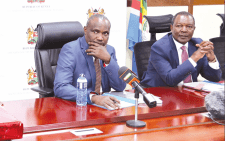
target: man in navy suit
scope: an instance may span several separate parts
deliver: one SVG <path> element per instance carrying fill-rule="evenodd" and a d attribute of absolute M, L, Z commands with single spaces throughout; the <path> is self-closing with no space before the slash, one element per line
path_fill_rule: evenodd
<path fill-rule="evenodd" d="M 166 86 L 176 86 L 181 84 L 185 82 L 189 78 L 188 82 L 196 82 L 199 74 L 208 80 L 216 82 L 220 80 L 222 73 L 217 59 L 213 51 L 214 47 L 212 42 L 207 41 L 203 41 L 199 38 L 192 38 L 195 28 L 195 22 L 194 18 L 190 13 L 186 12 L 179 12 L 173 17 L 171 27 L 171 33 L 169 33 L 159 40 L 155 42 L 152 46 L 147 70 L 143 75 L 141 83 L 145 86 L 149 87 Z M 182 56 L 184 52 L 185 50 L 187 60 L 182 62 Z"/>
<path fill-rule="evenodd" d="M 119 68 L 115 54 L 115 49 L 111 46 L 107 44 L 109 36 L 110 30 L 111 25 L 109 20 L 103 15 L 98 14 L 90 17 L 87 22 L 86 26 L 84 28 L 84 36 L 66 44 L 62 47 L 57 64 L 55 79 L 54 84 L 54 91 L 56 96 L 64 99 L 71 100 L 76 100 L 77 93 L 77 89 L 76 87 L 77 83 L 77 79 L 82 72 L 87 80 L 87 89 L 88 93 L 87 102 L 90 104 L 94 103 L 109 108 L 119 108 L 118 102 L 120 101 L 115 98 L 110 96 L 93 95 L 89 93 L 95 91 L 96 73 L 94 63 L 95 58 L 100 58 L 101 76 L 101 87 L 103 92 L 109 92 L 112 88 L 117 91 L 123 91 L 126 85 L 126 83 L 119 78 L 118 73 Z"/>

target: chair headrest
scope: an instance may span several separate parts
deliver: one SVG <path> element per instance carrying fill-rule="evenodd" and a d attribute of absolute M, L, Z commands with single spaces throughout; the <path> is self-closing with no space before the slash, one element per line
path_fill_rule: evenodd
<path fill-rule="evenodd" d="M 157 33 L 168 32 L 170 31 L 170 27 L 173 16 L 172 14 L 167 14 L 169 15 L 153 16 L 143 16 L 145 17 L 149 24 L 149 32 L 152 33 Z"/>
<path fill-rule="evenodd" d="M 214 43 L 219 42 L 224 42 L 225 44 L 225 37 L 215 37 L 217 38 L 213 38 L 209 39 L 210 41 Z"/>
<path fill-rule="evenodd" d="M 62 47 L 64 44 L 77 39 L 78 38 L 83 36 L 84 34 L 83 28 L 80 22 L 76 21 L 72 22 L 62 22 L 46 23 L 42 23 L 37 25 L 38 39 L 35 49 L 51 49 L 62 48 Z"/>
<path fill-rule="evenodd" d="M 224 22 L 225 20 L 225 14 L 216 13 L 218 14 L 215 14 L 221 17 Z"/>
<path fill-rule="evenodd" d="M 221 17 L 223 22 L 222 23 L 220 27 L 220 37 L 225 37 L 225 14 L 223 14 L 217 13 L 219 14 L 215 14 Z"/>

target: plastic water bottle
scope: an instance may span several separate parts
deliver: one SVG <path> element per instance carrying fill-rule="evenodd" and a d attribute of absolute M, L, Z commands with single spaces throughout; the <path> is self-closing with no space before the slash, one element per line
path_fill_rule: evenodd
<path fill-rule="evenodd" d="M 77 80 L 77 91 L 76 104 L 79 106 L 86 106 L 87 104 L 87 80 L 84 75 L 85 74 L 80 74 L 80 76 Z"/>

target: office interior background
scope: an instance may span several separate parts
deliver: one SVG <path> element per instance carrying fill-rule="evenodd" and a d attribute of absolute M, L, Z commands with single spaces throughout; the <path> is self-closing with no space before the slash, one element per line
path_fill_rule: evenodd
<path fill-rule="evenodd" d="M 128 48 L 128 40 L 126 39 L 131 7 L 131 0 L 116 0 L 112 1 L 106 0 L 88 0 L 84 1 L 76 0 L 12 0 L 2 2 L 0 10 L 1 19 L 0 28 L 1 47 L 0 56 L 0 62 L 1 66 L 0 73 L 0 80 L 1 92 L 0 97 L 1 101 L 8 101 L 15 100 L 36 98 L 38 97 L 38 93 L 32 91 L 31 87 L 38 85 L 38 80 L 34 78 L 35 69 L 34 58 L 34 52 L 35 44 L 38 38 L 36 34 L 35 29 L 38 23 L 69 21 L 80 21 L 84 27 L 90 12 L 104 12 L 111 22 L 112 26 L 108 43 L 116 48 L 116 54 L 118 61 L 120 67 L 125 66 L 132 68 L 132 52 Z M 213 0 L 209 1 L 199 0 L 184 0 L 180 1 L 172 0 L 147 0 L 148 5 L 147 10 L 147 16 L 156 16 L 170 14 L 174 15 L 180 11 L 188 11 L 194 15 L 196 28 L 194 33 L 194 37 L 199 37 L 206 40 L 220 36 L 220 26 L 223 20 L 215 14 L 220 13 L 224 13 L 224 1 L 220 0 Z M 155 35 L 158 40 L 167 33 L 160 33 Z"/>

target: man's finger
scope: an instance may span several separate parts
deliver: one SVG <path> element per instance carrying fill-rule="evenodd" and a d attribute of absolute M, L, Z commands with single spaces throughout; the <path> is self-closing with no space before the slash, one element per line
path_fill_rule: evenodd
<path fill-rule="evenodd" d="M 198 44 L 194 45 L 197 47 L 200 47 L 200 45 Z"/>
<path fill-rule="evenodd" d="M 88 49 L 95 49 L 99 48 L 99 46 L 95 46 L 91 45 L 91 47 L 90 45 Z"/>
<path fill-rule="evenodd" d="M 95 47 L 104 46 L 100 43 L 92 42 L 88 42 L 88 45 L 91 46 L 97 46 Z"/>
<path fill-rule="evenodd" d="M 206 44 L 214 44 L 212 42 L 208 41 L 203 41 L 199 44 L 201 45 Z"/>
<path fill-rule="evenodd" d="M 196 47 L 204 47 L 208 45 L 213 45 L 213 43 L 209 41 L 203 41 L 199 44 L 196 44 Z"/>
<path fill-rule="evenodd" d="M 214 46 L 213 45 L 209 45 L 207 46 L 211 48 L 211 50 L 214 50 Z"/>
<path fill-rule="evenodd" d="M 120 103 L 120 102 L 117 98 L 110 96 L 110 99 L 115 103 Z"/>
<path fill-rule="evenodd" d="M 94 52 L 94 49 L 89 49 L 91 48 L 88 49 L 84 52 L 91 53 L 89 52 Z"/>
<path fill-rule="evenodd" d="M 116 109 L 112 107 L 105 103 L 104 106 L 105 107 L 108 109 L 112 110 Z"/>

